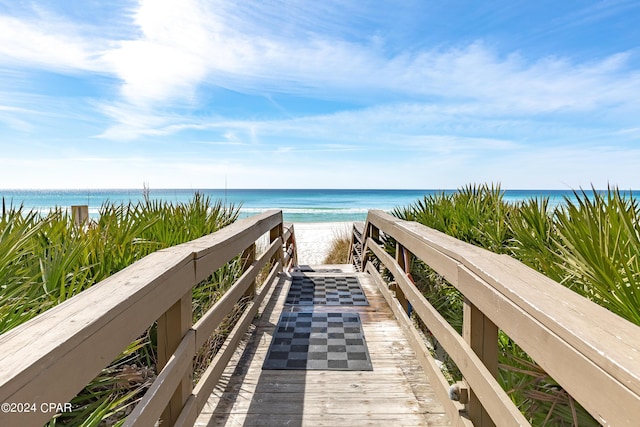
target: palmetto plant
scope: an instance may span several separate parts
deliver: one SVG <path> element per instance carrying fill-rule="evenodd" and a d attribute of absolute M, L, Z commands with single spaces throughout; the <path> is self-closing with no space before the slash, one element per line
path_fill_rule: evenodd
<path fill-rule="evenodd" d="M 558 263 L 564 273 L 564 283 L 572 289 L 633 323 L 640 325 L 640 211 L 637 198 L 623 197 L 618 189 L 609 189 L 604 195 L 594 191 L 591 198 L 585 192 L 575 193 L 577 201 L 567 200 L 564 207 L 556 211 Z"/>
<path fill-rule="evenodd" d="M 617 189 L 610 188 L 605 192 L 574 192 L 574 198 L 565 198 L 563 206 L 551 208 L 547 198 L 533 199 L 511 204 L 504 202 L 499 185 L 466 186 L 455 193 L 441 193 L 427 196 L 407 207 L 395 209 L 393 214 L 403 219 L 416 221 L 464 241 L 477 245 L 498 253 L 506 253 L 632 322 L 640 325 L 640 211 L 637 199 L 631 194 L 625 196 Z M 537 425 L 597 425 L 594 420 L 516 345 L 502 331 L 500 335 L 501 367 L 500 381 L 520 408 Z M 462 324 L 461 297 L 456 289 L 430 274 L 422 274 L 423 267 L 417 261 L 412 272 L 426 296 L 451 324 L 457 327 Z"/>
<path fill-rule="evenodd" d="M 34 255 L 35 240 L 43 223 L 35 212 L 23 213 L 22 207 L 10 208 L 8 212 L 4 210 L 0 223 L 0 334 L 12 328 L 34 316 L 33 311 L 45 303 L 42 291 L 37 279 L 37 266 Z"/>
<path fill-rule="evenodd" d="M 512 208 L 504 199 L 504 194 L 499 185 L 491 185 L 483 184 L 478 186 L 474 185 L 469 185 L 453 193 L 442 192 L 429 195 L 407 207 L 394 209 L 393 214 L 405 220 L 415 221 L 445 233 L 460 240 L 486 248 L 496 252 L 502 252 L 506 241 L 509 237 L 509 230 L 507 226 L 507 219 Z"/>
<path fill-rule="evenodd" d="M 512 211 L 508 223 L 511 237 L 507 244 L 507 252 L 511 255 L 530 267 L 539 271 L 556 281 L 561 282 L 564 276 L 559 262 L 557 242 L 558 238 L 555 220 L 555 210 L 550 208 L 548 198 L 537 199 L 533 198 L 519 203 Z"/>
<path fill-rule="evenodd" d="M 182 204 L 147 200 L 136 204 L 122 204 L 106 203 L 101 207 L 99 218 L 82 225 L 76 225 L 66 210 L 56 209 L 44 216 L 33 211 L 26 212 L 22 207 L 4 206 L 0 220 L 0 334 L 19 325 L 122 269 L 155 250 L 185 242 L 213 232 L 237 220 L 239 209 L 233 206 L 225 206 L 197 193 L 191 200 Z M 154 374 L 155 352 L 154 327 L 130 346 L 73 400 L 74 412 L 61 414 L 50 421 L 49 425 L 80 425 L 85 426 L 117 424 L 146 387 Z M 209 281 L 194 288 L 194 314 L 197 315 L 217 301 L 240 271 L 237 260 L 211 276 Z"/>

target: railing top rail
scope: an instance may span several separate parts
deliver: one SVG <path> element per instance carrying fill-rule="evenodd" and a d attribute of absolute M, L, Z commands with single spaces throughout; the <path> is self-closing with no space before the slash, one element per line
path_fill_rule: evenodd
<path fill-rule="evenodd" d="M 282 223 L 282 211 L 272 210 L 250 218 L 242 219 L 212 234 L 190 242 L 158 251 L 149 255 L 70 299 L 0 336 L 0 402 L 12 401 L 11 396 L 28 393 L 31 400 L 39 401 L 38 388 L 34 384 L 44 381 L 66 382 L 56 376 L 59 369 L 74 370 L 75 377 L 86 377 L 88 383 L 95 375 L 95 365 L 104 367 L 194 285 L 244 250 L 266 232 Z M 89 352 L 100 353 L 103 360 L 90 364 L 80 363 Z M 77 386 L 61 384 L 61 396 Z"/>
<path fill-rule="evenodd" d="M 524 315 L 529 316 L 547 336 L 564 341 L 578 353 L 592 363 L 593 369 L 605 371 L 598 373 L 618 384 L 622 389 L 626 388 L 634 395 L 636 402 L 640 393 L 640 327 L 618 316 L 507 255 L 499 255 L 456 239 L 438 231 L 417 223 L 405 221 L 378 210 L 373 210 L 368 213 L 365 234 L 371 225 L 394 239 L 441 274 L 457 288 L 460 274 L 468 275 L 465 271 L 479 278 L 484 284 L 485 291 L 475 290 L 470 299 L 473 304 L 480 294 L 487 301 L 509 301 Z M 544 369 L 553 364 L 562 364 L 549 354 L 546 360 L 537 360 Z M 496 323 L 498 327 L 508 329 L 522 335 L 526 334 L 526 330 L 518 330 L 517 326 Z M 540 348 L 548 343 L 539 341 Z M 519 337 L 511 336 L 517 342 Z M 593 389 L 594 396 L 599 392 Z M 576 377 L 576 386 L 580 378 Z"/>

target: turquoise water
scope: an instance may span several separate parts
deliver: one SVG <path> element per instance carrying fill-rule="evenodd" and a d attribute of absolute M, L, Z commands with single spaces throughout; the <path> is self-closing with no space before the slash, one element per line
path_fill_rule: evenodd
<path fill-rule="evenodd" d="M 189 200 L 198 191 L 215 199 L 219 199 L 228 204 L 241 205 L 241 217 L 247 217 L 271 209 L 279 209 L 283 211 L 285 221 L 299 222 L 364 221 L 368 209 L 380 209 L 390 211 L 395 207 L 409 205 L 427 194 L 438 193 L 443 190 L 269 190 L 231 189 L 227 190 L 213 189 L 208 190 L 178 189 L 150 189 L 150 198 L 175 202 L 183 202 Z M 0 190 L 0 198 L 4 198 L 6 205 L 23 205 L 28 210 L 34 209 L 46 213 L 54 207 L 68 208 L 73 205 L 88 205 L 91 217 L 97 216 L 101 205 L 106 201 L 121 203 L 137 202 L 143 199 L 142 189 L 122 190 L 107 190 Z M 552 204 L 562 203 L 565 196 L 571 197 L 572 191 L 556 190 L 505 190 L 505 200 L 516 201 L 532 197 L 549 196 Z"/>

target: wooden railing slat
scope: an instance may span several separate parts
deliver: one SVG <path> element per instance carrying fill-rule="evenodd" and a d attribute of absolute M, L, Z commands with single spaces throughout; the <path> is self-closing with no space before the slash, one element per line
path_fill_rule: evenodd
<path fill-rule="evenodd" d="M 604 425 L 633 425 L 640 415 L 640 328 L 603 308 L 506 255 L 498 255 L 458 240 L 420 224 L 403 221 L 380 211 L 369 211 L 365 232 L 371 228 L 394 238 L 460 290 L 476 306 L 525 350 Z M 409 289 L 410 283 L 400 281 Z"/>
<path fill-rule="evenodd" d="M 432 262 L 429 256 L 434 250 L 445 255 L 450 259 L 449 263 L 463 264 L 498 290 L 507 295 L 552 330 L 597 361 L 599 365 L 608 366 L 624 375 L 629 375 L 628 382 L 635 392 L 640 393 L 640 371 L 632 369 L 626 369 L 623 365 L 636 366 L 640 365 L 640 337 L 637 326 L 624 320 L 600 306 L 580 296 L 543 275 L 525 266 L 507 255 L 498 255 L 458 240 L 437 231 L 415 223 L 409 223 L 385 218 L 386 223 L 399 231 L 406 230 L 406 235 L 416 246 L 412 251 L 431 266 Z M 456 273 L 444 276 L 453 284 L 457 284 Z M 599 334 L 592 333 L 594 326 Z M 616 363 L 616 359 L 620 360 L 625 363 Z M 587 311 L 591 316 L 583 316 Z M 599 319 L 594 322 L 594 315 Z M 435 266 L 442 264 L 436 261 Z"/>
<path fill-rule="evenodd" d="M 255 316 L 260 305 L 266 295 L 270 292 L 272 285 L 276 280 L 276 276 L 282 265 L 278 262 L 271 270 L 263 286 L 241 318 L 233 329 L 229 336 L 208 367 L 195 387 L 193 393 L 196 397 L 196 402 L 197 412 L 201 411 L 221 376 L 237 345 L 249 325 Z"/>
<path fill-rule="evenodd" d="M 138 426 L 150 426 L 154 425 L 169 402 L 177 386 L 188 371 L 192 369 L 193 358 L 196 350 L 195 345 L 195 331 L 188 331 L 178 347 L 165 366 L 154 381 L 141 400 L 127 418 L 124 424 L 125 427 Z"/>
<path fill-rule="evenodd" d="M 640 370 L 627 368 L 640 366 L 640 336 L 637 326 L 625 320 L 567 288 L 558 284 L 551 279 L 529 268 L 507 255 L 497 255 L 465 243 L 418 224 L 404 224 L 403 228 L 410 229 L 422 235 L 424 242 L 455 259 L 489 283 L 497 290 L 503 293 L 557 334 L 577 348 L 604 369 L 628 377 L 624 380 L 636 393 L 640 394 Z"/>
<path fill-rule="evenodd" d="M 0 402 L 33 402 L 37 404 L 51 402 L 67 402 L 73 397 L 147 328 L 176 302 L 191 292 L 192 287 L 218 268 L 237 256 L 261 236 L 282 224 L 282 211 L 269 211 L 252 218 L 241 220 L 213 234 L 197 240 L 153 253 L 76 296 L 0 336 L 0 360 L 4 368 L 0 371 Z M 0 425 L 43 425 L 53 414 L 37 411 L 30 413 L 0 413 Z M 274 244 L 273 252 L 282 255 L 281 245 Z M 188 333 L 195 341 L 195 330 Z M 283 268 L 280 262 L 275 268 Z M 173 394 L 174 390 L 169 390 L 165 392 Z"/>
<path fill-rule="evenodd" d="M 73 345 L 73 342 L 81 343 L 84 339 L 78 334 L 91 334 L 118 316 L 130 305 L 145 297 L 149 290 L 160 285 L 192 261 L 191 255 L 167 251 L 158 251 L 86 290 L 82 294 L 82 298 L 71 298 L 35 318 L 8 331 L 0 336 L 0 348 L 13 350 L 0 353 L 0 362 L 4 368 L 0 371 L 0 397 L 5 397 L 6 392 L 12 390 L 12 385 L 20 387 L 14 374 L 35 363 L 45 355 L 53 351 L 64 351 L 60 346 L 60 341 L 66 341 L 65 346 Z M 39 341 L 39 346 L 35 348 L 29 347 L 35 338 L 48 337 Z M 167 303 L 164 310 L 157 309 L 159 315 L 173 303 Z M 58 355 L 51 354 L 48 359 L 56 360 Z M 96 322 L 97 316 L 103 320 Z M 6 384 L 10 379 L 12 384 Z"/>
<path fill-rule="evenodd" d="M 196 347 L 200 348 L 211 335 L 221 322 L 233 309 L 234 304 L 243 296 L 252 282 L 255 279 L 262 268 L 278 250 L 281 250 L 281 240 L 279 239 L 272 243 L 266 252 L 262 254 L 224 294 L 194 325 L 193 328 L 196 332 Z"/>
<path fill-rule="evenodd" d="M 285 223 L 284 228 L 285 232 L 283 241 L 286 248 L 285 255 L 286 257 L 288 254 L 288 260 L 282 263 L 285 270 L 289 270 L 298 263 L 297 254 L 297 249 L 295 239 L 295 235 L 294 224 L 290 223 Z"/>
<path fill-rule="evenodd" d="M 638 327 L 539 273 L 525 266 L 507 255 L 497 255 L 458 241 L 450 237 L 416 224 L 407 224 L 405 228 L 420 232 L 425 242 L 437 248 L 441 252 L 456 257 L 456 261 L 464 265 L 492 286 L 497 291 L 502 293 L 545 326 L 577 349 L 597 365 L 614 376 L 640 396 L 640 335 Z M 450 282 L 455 285 L 459 282 L 451 277 Z"/>
<path fill-rule="evenodd" d="M 463 266 L 460 266 L 459 289 L 466 295 L 471 295 L 474 299 L 474 304 L 496 323 L 509 336 L 515 341 L 550 375 L 557 381 L 575 398 L 591 411 L 595 418 L 610 425 L 631 425 L 623 421 L 632 417 L 640 420 L 640 400 L 638 396 L 627 392 L 619 381 L 603 370 L 579 351 L 534 318 L 509 299 L 494 291 L 489 285 Z M 626 411 L 620 411 L 621 406 Z"/>
<path fill-rule="evenodd" d="M 184 265 L 177 271 L 150 279 L 151 274 L 145 274 L 147 268 L 158 270 L 163 264 L 155 263 L 166 260 L 176 260 L 175 256 L 164 253 L 150 258 L 132 269 L 140 273 L 128 275 L 123 273 L 91 288 L 80 298 L 71 298 L 68 304 L 57 306 L 0 337 L 0 354 L 4 355 L 3 378 L 0 388 L 0 402 L 68 402 L 105 367 L 120 354 L 125 347 L 141 335 L 169 306 L 186 292 L 193 280 L 193 268 L 191 264 Z M 23 414 L 0 413 L 0 425 L 13 425 L 44 424 L 52 415 L 37 411 L 33 413 Z M 65 372 L 73 372 L 73 375 L 64 375 Z"/>
<path fill-rule="evenodd" d="M 211 235 L 194 240 L 187 245 L 193 249 L 196 262 L 196 282 L 206 279 L 210 273 L 218 269 L 228 262 L 233 257 L 226 257 L 225 254 L 234 254 L 238 255 L 251 244 L 255 242 L 258 237 L 268 232 L 282 222 L 282 211 L 269 211 L 254 217 L 244 219 L 230 225 Z M 246 226 L 252 224 L 250 228 Z"/>
<path fill-rule="evenodd" d="M 447 381 L 424 342 L 423 338 L 419 335 L 413 323 L 402 306 L 394 299 L 379 272 L 369 263 L 365 271 L 371 276 L 396 317 L 399 321 L 400 325 L 407 335 L 412 345 L 416 350 L 416 357 L 423 368 L 429 377 L 435 393 L 438 399 L 442 404 L 453 425 L 459 424 L 460 426 L 473 427 L 473 424 L 467 419 L 459 415 L 466 409 L 463 404 L 450 400 L 448 392 L 449 386 Z"/>
<path fill-rule="evenodd" d="M 492 374 L 453 327 L 432 307 L 399 267 L 395 260 L 371 239 L 367 240 L 367 248 L 373 251 L 389 270 L 418 315 L 425 323 L 431 332 L 453 360 L 476 393 L 489 413 L 498 425 L 510 425 L 529 426 L 528 421 L 514 405 L 506 393 L 500 386 Z"/>

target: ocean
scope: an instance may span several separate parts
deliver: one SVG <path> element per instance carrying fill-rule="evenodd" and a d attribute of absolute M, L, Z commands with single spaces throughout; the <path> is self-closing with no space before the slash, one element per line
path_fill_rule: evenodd
<path fill-rule="evenodd" d="M 240 206 L 240 217 L 246 217 L 271 209 L 279 209 L 283 211 L 284 221 L 295 222 L 365 221 L 368 209 L 378 209 L 389 211 L 396 207 L 406 206 L 415 202 L 426 194 L 438 193 L 443 190 L 344 190 L 260 189 L 255 190 L 247 189 L 149 189 L 150 198 L 176 202 L 183 202 L 191 199 L 196 191 L 222 201 L 228 205 Z M 56 207 L 68 208 L 73 205 L 88 205 L 90 216 L 94 217 L 98 216 L 100 206 L 107 201 L 118 203 L 137 202 L 143 200 L 143 189 L 117 190 L 0 190 L 0 198 L 3 198 L 7 207 L 23 205 L 25 210 L 35 210 L 45 213 Z M 533 197 L 548 196 L 551 204 L 562 203 L 565 196 L 572 197 L 572 190 L 505 190 L 505 199 L 509 201 L 518 201 Z"/>

